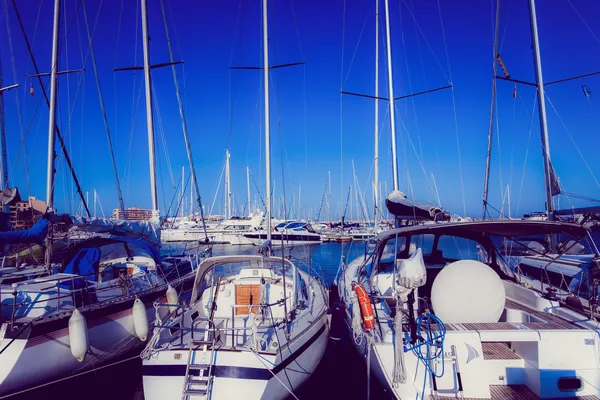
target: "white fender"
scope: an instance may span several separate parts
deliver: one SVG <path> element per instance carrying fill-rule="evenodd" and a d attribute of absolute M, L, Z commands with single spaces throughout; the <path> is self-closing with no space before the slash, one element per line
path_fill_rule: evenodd
<path fill-rule="evenodd" d="M 88 336 L 87 325 L 85 317 L 81 314 L 79 310 L 75 308 L 69 320 L 68 325 L 69 340 L 71 353 L 78 361 L 82 362 L 85 358 L 88 348 Z"/>
<path fill-rule="evenodd" d="M 146 308 L 143 302 L 138 298 L 136 298 L 132 307 L 132 314 L 134 325 L 135 334 L 140 340 L 145 341 L 147 338 L 149 330 L 149 325 L 147 315 Z"/>
<path fill-rule="evenodd" d="M 173 312 L 178 309 L 175 305 L 179 304 L 178 303 L 178 294 L 176 289 L 174 288 L 169 284 L 167 288 L 166 295 L 167 300 L 168 304 L 170 304 L 173 306 L 169 306 L 170 311 Z"/>

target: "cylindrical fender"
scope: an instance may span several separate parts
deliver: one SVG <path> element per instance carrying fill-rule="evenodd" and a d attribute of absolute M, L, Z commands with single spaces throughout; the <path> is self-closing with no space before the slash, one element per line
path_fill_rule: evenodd
<path fill-rule="evenodd" d="M 69 320 L 68 325 L 69 340 L 71 353 L 78 361 L 82 362 L 85 358 L 88 348 L 88 335 L 86 319 L 80 312 L 78 309 L 75 309 L 72 314 Z"/>
<path fill-rule="evenodd" d="M 132 316 L 134 324 L 134 330 L 136 335 L 140 340 L 145 341 L 148 335 L 149 327 L 146 308 L 143 302 L 138 298 L 136 298 L 132 307 Z"/>

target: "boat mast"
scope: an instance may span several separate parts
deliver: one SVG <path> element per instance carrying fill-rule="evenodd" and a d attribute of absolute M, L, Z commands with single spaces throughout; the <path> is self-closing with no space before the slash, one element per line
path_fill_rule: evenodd
<path fill-rule="evenodd" d="M 500 18 L 500 0 L 497 0 L 495 30 L 493 62 L 492 90 L 490 112 L 490 117 L 488 135 L 488 140 L 486 160 L 486 166 L 483 199 L 483 219 L 486 219 L 487 207 L 489 182 L 491 158 L 493 131 L 494 117 L 496 94 L 496 79 L 497 63 L 496 59 L 498 55 L 498 42 Z"/>
<path fill-rule="evenodd" d="M 0 59 L 0 158 L 1 156 L 0 165 L 1 170 L 0 179 L 0 191 L 9 187 L 8 161 L 6 137 L 3 92 L 18 87 L 18 83 L 7 87 L 2 87 L 2 74 L 1 57 Z M 3 210 L 5 213 L 9 213 L 9 206 L 5 205 Z"/>
<path fill-rule="evenodd" d="M 375 96 L 376 98 L 375 103 L 374 120 L 375 118 L 374 131 L 374 182 L 373 186 L 374 202 L 374 227 L 377 227 L 378 208 L 379 200 L 378 194 L 379 178 L 379 132 L 378 126 L 379 116 L 379 100 L 377 99 L 379 96 L 379 24 L 379 0 L 375 1 L 376 8 L 375 19 L 375 28 L 376 32 L 375 39 L 376 43 L 375 50 Z"/>
<path fill-rule="evenodd" d="M 231 197 L 230 176 L 230 155 L 229 150 L 226 150 L 226 177 L 225 175 L 227 191 L 226 206 L 227 209 L 226 216 L 227 219 L 231 218 L 232 215 L 231 210 Z"/>
<path fill-rule="evenodd" d="M 266 219 L 267 241 L 271 241 L 271 207 L 272 203 L 271 192 L 271 170 L 270 147 L 270 120 L 269 97 L 269 66 L 268 43 L 268 23 L 267 0 L 263 0 L 263 60 L 264 82 L 264 92 L 265 136 L 265 162 L 266 184 L 266 195 L 267 199 L 266 204 Z"/>
<path fill-rule="evenodd" d="M 399 190 L 398 171 L 397 159 L 396 142 L 395 119 L 395 110 L 393 86 L 393 73 L 392 62 L 390 29 L 389 8 L 389 0 L 385 0 L 386 32 L 387 61 L 388 83 L 388 92 L 390 112 L 389 111 L 390 119 L 390 131 L 391 135 L 392 157 L 393 187 L 394 192 L 395 191 Z M 396 218 L 396 226 L 399 222 Z"/>
<path fill-rule="evenodd" d="M 554 220 L 554 208 L 552 190 L 552 180 L 554 178 L 551 171 L 550 148 L 549 144 L 546 113 L 544 87 L 543 81 L 541 59 L 539 46 L 539 42 L 535 4 L 535 0 L 529 0 L 530 18 L 535 71 L 537 88 L 538 88 L 538 110 L 540 126 L 542 150 L 544 163 L 546 202 L 546 207 L 547 217 L 550 221 Z"/>
<path fill-rule="evenodd" d="M 154 217 L 158 217 L 159 215 L 156 175 L 155 146 L 154 139 L 154 133 L 153 110 L 152 99 L 151 78 L 149 52 L 149 38 L 148 29 L 147 6 L 147 0 L 141 0 L 141 15 L 142 19 L 144 68 L 145 88 L 146 111 L 148 140 L 150 181 L 152 208 Z"/>
<path fill-rule="evenodd" d="M 249 216 L 251 212 L 251 201 L 250 182 L 250 170 L 248 166 L 247 167 L 247 192 L 247 212 Z"/>
<path fill-rule="evenodd" d="M 48 127 L 48 144 L 47 167 L 46 197 L 47 207 L 48 210 L 54 210 L 54 162 L 56 157 L 55 150 L 55 135 L 56 113 L 57 85 L 58 59 L 58 44 L 60 29 L 60 0 L 55 0 L 54 5 L 53 37 L 52 50 L 52 62 L 50 76 L 49 122 Z M 50 260 L 46 260 L 48 264 Z"/>
<path fill-rule="evenodd" d="M 182 166 L 181 191 L 181 205 L 180 216 L 184 218 L 185 213 L 184 211 L 185 205 L 184 200 L 185 202 L 185 168 L 186 167 Z"/>

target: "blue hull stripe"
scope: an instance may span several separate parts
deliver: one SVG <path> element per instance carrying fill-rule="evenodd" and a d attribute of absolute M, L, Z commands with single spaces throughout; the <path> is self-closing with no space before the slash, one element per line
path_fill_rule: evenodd
<path fill-rule="evenodd" d="M 298 358 L 305 351 L 322 335 L 325 330 L 325 324 L 315 334 L 291 355 L 277 365 L 272 369 L 247 367 L 229 366 L 225 366 L 217 365 L 213 366 L 214 376 L 221 378 L 253 379 L 256 380 L 269 380 L 273 374 L 277 374 Z M 185 376 L 186 365 L 142 365 L 142 371 L 143 376 Z M 190 371 L 192 374 L 199 375 L 199 371 Z"/>

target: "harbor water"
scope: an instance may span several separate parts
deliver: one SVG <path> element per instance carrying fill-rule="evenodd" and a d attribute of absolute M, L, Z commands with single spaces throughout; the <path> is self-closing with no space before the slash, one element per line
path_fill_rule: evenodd
<path fill-rule="evenodd" d="M 79 377 L 76 377 L 11 397 L 21 399 L 61 398 L 61 400 L 99 399 L 124 399 L 140 400 L 144 399 L 142 380 L 141 361 L 138 352 L 130 354 L 119 364 L 87 373 Z M 301 399 L 320 399 L 343 398 L 349 400 L 365 399 L 367 388 L 367 373 L 365 365 L 346 336 L 339 342 L 331 341 L 321 363 L 309 381 L 303 387 L 294 389 L 295 396 Z M 312 266 L 325 277 L 328 285 L 332 283 L 339 269 L 341 257 L 350 260 L 365 253 L 365 242 L 351 242 L 347 243 L 324 243 L 320 245 L 300 246 L 285 250 L 285 256 L 291 254 L 294 259 L 298 259 Z M 258 248 L 251 246 L 214 245 L 213 255 L 238 254 L 256 254 Z M 163 247 L 164 255 L 178 255 L 191 252 L 189 246 L 175 244 Z M 386 398 L 385 394 L 378 388 L 373 378 L 371 382 L 371 398 Z M 277 256 L 282 252 L 275 250 Z"/>

